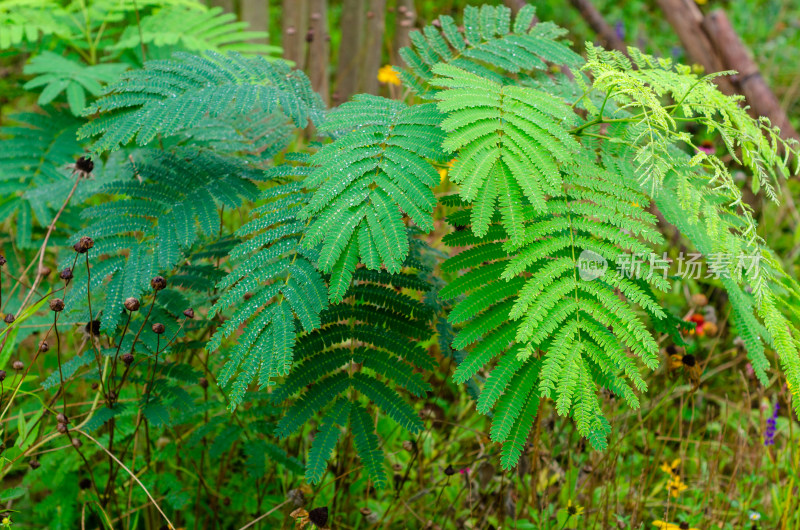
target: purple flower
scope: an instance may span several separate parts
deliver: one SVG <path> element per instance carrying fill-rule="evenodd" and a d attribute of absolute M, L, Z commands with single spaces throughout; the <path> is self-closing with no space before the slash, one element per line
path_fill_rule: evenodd
<path fill-rule="evenodd" d="M 618 38 L 623 41 L 625 40 L 625 29 L 624 24 L 621 20 L 616 22 L 615 27 L 615 31 Z"/>
<path fill-rule="evenodd" d="M 706 139 L 707 140 L 703 140 L 697 150 L 703 152 L 710 156 L 715 153 L 714 143 L 710 140 Z"/>
<path fill-rule="evenodd" d="M 780 403 L 776 402 L 771 416 L 767 420 L 767 425 L 766 430 L 764 436 L 764 445 L 769 446 L 774 445 L 774 437 L 776 433 L 776 425 L 779 409 L 779 404 Z"/>

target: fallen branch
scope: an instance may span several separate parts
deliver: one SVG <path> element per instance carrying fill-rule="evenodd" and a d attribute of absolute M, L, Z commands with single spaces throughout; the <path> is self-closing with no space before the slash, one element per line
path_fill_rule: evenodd
<path fill-rule="evenodd" d="M 774 94 L 764 80 L 757 66 L 733 28 L 724 11 L 719 9 L 704 16 L 693 0 L 658 0 L 659 5 L 667 19 L 679 37 L 691 61 L 702 65 L 707 73 L 731 70 L 738 72 L 736 76 L 718 77 L 714 80 L 725 94 L 743 94 L 754 115 L 759 115 L 768 118 L 772 124 L 779 127 L 783 138 L 800 140 L 800 136 L 792 126 Z"/>
<path fill-rule="evenodd" d="M 607 49 L 614 49 L 619 51 L 627 56 L 627 47 L 624 41 L 606 21 L 590 0 L 570 0 L 572 5 L 578 10 L 583 18 L 597 35 L 602 45 Z"/>
<path fill-rule="evenodd" d="M 741 94 L 743 94 L 755 114 L 769 118 L 773 125 L 780 128 L 782 137 L 786 139 L 792 138 L 800 140 L 800 136 L 792 126 L 778 100 L 763 78 L 758 67 L 750 56 L 747 50 L 733 28 L 727 16 L 723 10 L 717 9 L 708 14 L 703 20 L 702 24 L 722 62 L 726 69 L 735 70 L 739 73 L 731 78 Z"/>

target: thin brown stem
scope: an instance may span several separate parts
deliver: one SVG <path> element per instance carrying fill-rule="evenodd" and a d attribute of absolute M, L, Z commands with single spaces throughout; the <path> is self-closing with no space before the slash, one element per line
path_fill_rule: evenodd
<path fill-rule="evenodd" d="M 55 228 L 57 221 L 63 212 L 73 196 L 77 188 L 80 181 L 80 176 L 76 176 L 75 182 L 67 197 L 56 214 L 48 227 L 43 243 L 38 252 L 38 266 L 32 286 L 28 292 L 20 307 L 19 312 L 21 312 L 36 290 L 36 288 L 40 282 L 42 277 L 39 272 L 43 267 L 43 263 L 48 241 Z M 27 271 L 33 263 L 32 262 L 21 276 L 24 276 Z"/>

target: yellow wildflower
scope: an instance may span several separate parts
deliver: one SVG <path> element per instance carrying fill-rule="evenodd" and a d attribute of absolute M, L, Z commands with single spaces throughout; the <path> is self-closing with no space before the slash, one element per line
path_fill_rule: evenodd
<path fill-rule="evenodd" d="M 683 355 L 676 351 L 675 353 L 669 355 L 668 364 L 669 368 L 671 371 L 679 369 L 683 366 Z M 672 472 L 665 469 L 663 464 L 661 468 L 667 472 Z"/>
<path fill-rule="evenodd" d="M 684 491 L 689 488 L 686 484 L 682 482 L 679 476 L 673 475 L 673 477 L 667 484 L 667 488 L 669 493 L 672 497 L 676 498 Z"/>
<path fill-rule="evenodd" d="M 576 504 L 573 504 L 571 500 L 568 500 L 567 509 L 567 511 L 570 516 L 574 516 L 575 515 L 579 516 L 584 512 L 584 508 Z"/>
<path fill-rule="evenodd" d="M 396 72 L 391 65 L 385 65 L 379 69 L 377 79 L 382 83 L 397 85 L 401 84 L 400 80 Z"/>
<path fill-rule="evenodd" d="M 448 174 L 449 170 L 452 169 L 456 161 L 456 159 L 451 159 L 448 163 L 446 168 L 439 169 L 438 172 L 440 176 L 440 183 L 444 183 Z"/>
<path fill-rule="evenodd" d="M 696 528 L 690 528 L 689 523 L 682 523 L 676 524 L 657 520 L 653 522 L 654 527 L 664 530 L 700 530 Z"/>
<path fill-rule="evenodd" d="M 679 474 L 680 459 L 674 459 L 671 463 L 665 462 L 659 468 L 666 473 L 670 474 L 672 476 L 677 477 Z"/>
<path fill-rule="evenodd" d="M 707 1 L 709 0 L 695 0 L 695 2 L 699 5 L 703 5 L 707 4 Z"/>

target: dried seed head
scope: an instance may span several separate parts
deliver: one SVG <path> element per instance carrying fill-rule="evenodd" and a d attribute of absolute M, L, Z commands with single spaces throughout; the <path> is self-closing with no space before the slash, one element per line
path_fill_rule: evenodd
<path fill-rule="evenodd" d="M 22 361 L 18 360 L 13 362 L 12 366 L 16 371 L 20 371 L 24 369 L 24 364 Z"/>
<path fill-rule="evenodd" d="M 91 389 L 95 391 L 99 389 L 99 383 L 95 382 L 91 384 Z"/>
<path fill-rule="evenodd" d="M 46 266 L 42 266 L 39 270 L 39 275 L 43 277 L 45 277 L 51 274 L 52 270 L 48 267 Z"/>
<path fill-rule="evenodd" d="M 95 245 L 93 239 L 87 236 L 83 236 L 73 247 L 75 251 L 82 254 L 85 253 Z"/>
<path fill-rule="evenodd" d="M 60 272 L 59 277 L 63 280 L 67 281 L 73 279 L 73 272 L 71 268 L 67 267 Z"/>
<path fill-rule="evenodd" d="M 328 518 L 328 507 L 321 507 L 319 508 L 315 508 L 309 511 L 309 519 L 315 526 L 319 527 L 323 527 L 327 524 Z"/>
<path fill-rule="evenodd" d="M 208 388 L 209 384 L 208 380 L 204 377 L 202 378 L 200 378 L 198 382 L 199 386 L 204 389 Z"/>
<path fill-rule="evenodd" d="M 35 459 L 31 459 L 29 462 L 29 467 L 30 465 L 31 469 L 38 469 L 40 466 L 41 465 L 39 461 Z"/>
<path fill-rule="evenodd" d="M 100 335 L 100 326 L 101 324 L 99 320 L 96 320 L 89 322 L 84 326 L 84 332 L 89 335 L 98 336 Z"/>
<path fill-rule="evenodd" d="M 47 341 L 42 341 L 39 346 L 39 350 L 42 352 L 47 352 L 49 349 L 49 345 Z"/>
<path fill-rule="evenodd" d="M 0 370 L 0 382 L 4 381 L 6 377 L 6 371 L 4 370 Z"/>
<path fill-rule="evenodd" d="M 166 286 L 166 281 L 164 277 L 160 276 L 157 276 L 151 279 L 151 286 L 155 291 L 159 291 L 165 288 Z"/>
<path fill-rule="evenodd" d="M 65 434 L 67 431 L 67 424 L 63 423 L 58 423 L 57 426 L 57 431 L 62 434 Z"/>
<path fill-rule="evenodd" d="M 446 469 L 444 471 L 445 475 L 450 476 L 454 475 L 456 472 L 452 465 L 448 465 Z"/>
<path fill-rule="evenodd" d="M 682 359 L 682 363 L 686 366 L 691 368 L 692 367 L 696 365 L 696 359 L 694 355 L 688 354 L 690 355 L 684 355 Z"/>
<path fill-rule="evenodd" d="M 58 413 L 57 416 L 57 421 L 60 423 L 68 423 L 69 421 L 67 417 L 64 413 Z"/>
<path fill-rule="evenodd" d="M 82 443 L 80 439 L 76 438 L 72 438 L 71 441 L 72 445 L 77 448 L 80 448 L 82 445 Z"/>
<path fill-rule="evenodd" d="M 118 396 L 117 396 L 116 392 L 112 391 L 109 391 L 108 394 L 108 399 L 113 402 L 114 401 L 116 400 Z"/>
<path fill-rule="evenodd" d="M 691 300 L 692 304 L 698 306 L 704 306 L 708 305 L 708 299 L 705 295 L 701 293 L 697 293 L 697 294 L 692 295 Z"/>
<path fill-rule="evenodd" d="M 140 307 L 140 302 L 137 298 L 129 297 L 124 301 L 124 306 L 128 311 L 133 312 L 137 311 Z"/>
<path fill-rule="evenodd" d="M 79 171 L 84 172 L 82 173 L 88 174 L 92 172 L 94 168 L 94 163 L 90 157 L 82 156 L 76 160 L 75 164 L 75 168 Z"/>
<path fill-rule="evenodd" d="M 7 263 L 7 259 L 2 255 L 0 255 L 0 266 L 2 266 L 6 264 Z"/>
<path fill-rule="evenodd" d="M 15 321 L 15 317 L 14 314 L 10 313 L 7 313 L 4 318 L 4 322 L 7 324 L 11 324 Z"/>
<path fill-rule="evenodd" d="M 287 495 L 287 499 L 290 500 L 295 507 L 300 507 L 304 506 L 305 502 L 305 496 L 301 489 L 297 488 L 288 491 Z"/>
<path fill-rule="evenodd" d="M 189 319 L 193 319 L 195 315 L 194 316 L 194 312 L 192 308 L 189 308 L 185 310 L 184 309 L 183 314 Z"/>
<path fill-rule="evenodd" d="M 248 300 L 253 297 L 253 293 L 250 292 L 246 292 L 244 295 L 244 300 Z"/>
<path fill-rule="evenodd" d="M 121 356 L 122 363 L 123 362 L 126 366 L 130 366 L 133 362 L 134 358 L 133 354 L 129 353 L 126 353 Z"/>
<path fill-rule="evenodd" d="M 63 300 L 58 298 L 54 298 L 49 301 L 49 306 L 51 310 L 55 312 L 60 312 L 64 310 L 65 305 Z"/>
<path fill-rule="evenodd" d="M 87 489 L 91 487 L 91 480 L 88 478 L 84 478 L 79 481 L 79 488 L 83 490 Z"/>
<path fill-rule="evenodd" d="M 161 323 L 154 323 L 152 326 L 152 331 L 157 334 L 159 335 L 164 333 L 165 331 L 165 326 Z"/>

